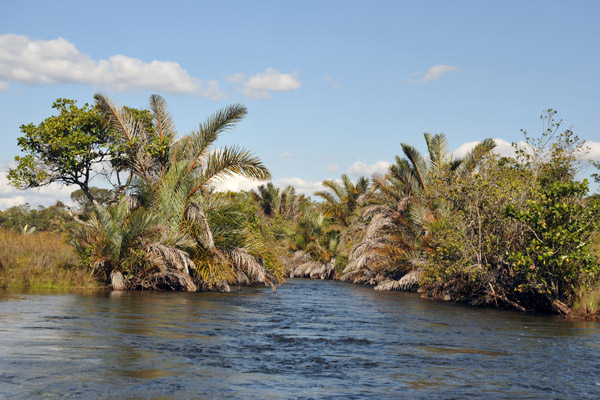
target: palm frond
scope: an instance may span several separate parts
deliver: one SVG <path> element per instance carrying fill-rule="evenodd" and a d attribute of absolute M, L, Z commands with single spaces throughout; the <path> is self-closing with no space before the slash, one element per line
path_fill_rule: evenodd
<path fill-rule="evenodd" d="M 470 174 L 477 166 L 483 157 L 496 147 L 496 144 L 494 140 L 490 138 L 488 138 L 483 141 L 479 143 L 470 151 L 466 155 L 461 161 L 459 166 L 456 169 L 458 174 L 463 177 Z"/>
<path fill-rule="evenodd" d="M 450 154 L 448 150 L 448 145 L 446 137 L 444 134 L 440 134 L 432 135 L 428 133 L 425 133 L 425 138 L 428 150 L 430 161 L 430 172 L 441 178 L 443 174 L 445 166 L 449 164 L 450 160 Z"/>
<path fill-rule="evenodd" d="M 228 252 L 234 266 L 245 271 L 248 274 L 253 277 L 254 280 L 258 282 L 265 282 L 266 276 L 265 266 L 261 263 L 245 249 L 241 248 L 231 248 Z"/>
<path fill-rule="evenodd" d="M 247 150 L 236 146 L 228 147 L 212 152 L 206 159 L 206 164 L 198 174 L 197 179 L 199 183 L 194 191 L 207 184 L 222 181 L 226 178 L 237 175 L 256 180 L 267 180 L 271 178 L 270 173 L 259 158 Z"/>
<path fill-rule="evenodd" d="M 407 144 L 403 143 L 401 145 L 404 153 L 410 164 L 407 163 L 405 164 L 410 166 L 410 170 L 414 179 L 418 181 L 420 189 L 425 189 L 427 186 L 426 182 L 428 170 L 427 165 L 424 159 L 417 149 Z"/>
<path fill-rule="evenodd" d="M 143 122 L 135 118 L 128 112 L 115 104 L 105 96 L 101 94 L 95 94 L 96 105 L 100 111 L 108 120 L 111 127 L 121 138 L 125 145 L 128 158 L 126 162 L 131 169 L 142 177 L 147 178 L 148 158 L 144 151 L 147 137 L 144 133 L 145 128 Z"/>
<path fill-rule="evenodd" d="M 231 105 L 220 110 L 211 115 L 204 123 L 201 123 L 198 130 L 189 135 L 189 139 L 185 144 L 185 150 L 181 152 L 191 163 L 189 173 L 191 173 L 196 164 L 201 160 L 208 156 L 208 151 L 210 147 L 217 139 L 220 134 L 230 129 L 243 119 L 247 114 L 247 109 L 243 105 L 238 104 Z"/>
<path fill-rule="evenodd" d="M 158 135 L 158 156 L 161 169 L 161 175 L 164 175 L 168 160 L 169 150 L 176 136 L 175 125 L 169 112 L 165 101 L 160 95 L 152 94 L 149 99 L 150 107 L 153 117 L 153 126 L 155 134 Z"/>

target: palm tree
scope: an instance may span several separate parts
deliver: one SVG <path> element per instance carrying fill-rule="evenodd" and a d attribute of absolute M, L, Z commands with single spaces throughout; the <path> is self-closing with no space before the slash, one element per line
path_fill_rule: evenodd
<path fill-rule="evenodd" d="M 289 185 L 282 190 L 274 186 L 272 182 L 269 182 L 265 185 L 261 185 L 255 190 L 250 191 L 251 198 L 257 205 L 263 216 L 272 217 L 278 215 L 287 220 L 296 220 L 301 210 L 302 203 L 304 200 L 304 195 L 299 195 L 295 193 L 295 188 Z"/>
<path fill-rule="evenodd" d="M 367 191 L 369 182 L 367 178 L 363 177 L 359 178 L 355 185 L 346 174 L 343 174 L 341 183 L 331 180 L 325 180 L 322 184 L 330 191 L 319 191 L 314 194 L 326 200 L 324 206 L 325 215 L 332 217 L 344 227 L 348 227 L 350 223 L 350 218 L 358 207 L 358 198 Z"/>
<path fill-rule="evenodd" d="M 424 229 L 425 223 L 434 219 L 434 212 L 437 208 L 430 198 L 431 187 L 436 184 L 442 184 L 447 179 L 460 179 L 476 171 L 477 163 L 480 158 L 495 147 L 494 140 L 487 139 L 480 143 L 463 159 L 453 160 L 444 134 L 433 135 L 424 133 L 428 153 L 426 157 L 413 147 L 405 143 L 401 144 L 404 157 L 395 156 L 396 163 L 390 166 L 388 173 L 383 177 L 373 178 L 374 192 L 363 197 L 363 217 L 370 222 L 360 243 L 354 246 L 350 253 L 349 260 L 341 279 L 374 283 L 390 278 L 395 279 L 414 269 L 419 268 L 422 239 L 426 233 Z"/>
<path fill-rule="evenodd" d="M 243 280 L 239 272 L 244 270 L 255 280 L 267 282 L 278 281 L 269 277 L 265 265 L 268 255 L 261 256 L 260 252 L 236 246 L 240 245 L 255 249 L 261 246 L 253 245 L 249 235 L 231 248 L 219 248 L 215 243 L 214 226 L 205 208 L 213 196 L 212 185 L 234 175 L 240 175 L 250 179 L 265 180 L 270 178 L 269 172 L 259 159 L 247 150 L 236 146 L 213 149 L 213 145 L 222 133 L 231 129 L 248 114 L 246 108 L 240 105 L 232 105 L 216 112 L 190 134 L 178 139 L 173 121 L 161 96 L 155 95 L 150 96 L 151 128 L 128 109 L 117 106 L 104 96 L 97 94 L 95 98 L 98 107 L 107 119 L 115 135 L 115 141 L 118 145 L 123 164 L 129 168 L 130 184 L 125 190 L 128 195 L 120 207 L 129 210 L 129 214 L 119 216 L 126 224 L 139 212 L 160 231 L 174 243 L 173 249 L 185 251 L 192 263 L 182 259 L 173 266 L 163 267 L 159 261 L 153 268 L 166 279 L 170 270 L 184 270 L 180 264 L 192 266 L 202 286 L 227 288 L 227 283 Z M 134 252 L 146 254 L 154 247 L 141 246 L 136 242 L 127 242 Z M 99 218 L 97 223 L 111 225 L 110 221 Z M 195 243 L 190 250 L 188 243 L 190 239 Z M 160 245 L 159 241 L 152 244 Z"/>
<path fill-rule="evenodd" d="M 282 217 L 287 220 L 297 220 L 301 212 L 303 204 L 305 201 L 305 196 L 302 194 L 296 194 L 295 187 L 288 185 L 281 191 L 280 196 L 279 212 Z"/>
<path fill-rule="evenodd" d="M 184 250 L 192 248 L 193 244 L 189 237 L 182 235 L 172 236 L 161 222 L 159 214 L 146 212 L 142 207 L 130 213 L 127 208 L 127 202 L 124 198 L 117 205 L 110 207 L 97 207 L 96 213 L 92 213 L 89 220 L 71 231 L 71 243 L 89 264 L 96 275 L 106 281 L 112 281 L 114 289 L 136 288 L 180 289 L 194 291 L 196 287 L 189 275 L 189 270 L 195 265 Z M 129 282 L 125 285 L 124 274 Z"/>
<path fill-rule="evenodd" d="M 330 228 L 326 216 L 313 208 L 306 207 L 300 217 L 295 231 L 289 236 L 292 243 L 292 250 L 296 250 L 294 256 L 287 264 L 289 277 L 305 277 L 325 279 L 329 279 L 334 275 L 335 269 L 335 258 L 337 254 L 340 241 L 340 231 Z"/>
<path fill-rule="evenodd" d="M 262 214 L 268 217 L 272 217 L 280 212 L 281 198 L 281 194 L 279 189 L 274 186 L 272 182 L 269 182 L 265 185 L 260 185 L 257 189 L 257 191 L 252 190 L 251 193 L 252 198 L 257 204 Z"/>

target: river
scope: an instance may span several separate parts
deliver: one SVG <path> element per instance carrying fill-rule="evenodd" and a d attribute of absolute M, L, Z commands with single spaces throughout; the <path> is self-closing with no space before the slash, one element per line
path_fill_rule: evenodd
<path fill-rule="evenodd" d="M 333 399 L 458 398 L 600 398 L 600 324 L 430 301 L 411 293 L 377 292 L 368 288 L 332 281 L 291 279 L 275 293 L 265 287 L 253 287 L 227 293 L 114 292 L 30 292 L 0 291 L 0 398 L 21 399 L 41 398 L 160 399 Z"/>

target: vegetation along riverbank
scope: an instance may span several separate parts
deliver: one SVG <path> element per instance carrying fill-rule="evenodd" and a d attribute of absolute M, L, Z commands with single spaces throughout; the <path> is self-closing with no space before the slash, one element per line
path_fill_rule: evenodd
<path fill-rule="evenodd" d="M 514 147 L 514 157 L 501 157 L 494 151 L 495 141 L 485 138 L 462 159 L 454 158 L 443 134 L 425 134 L 426 154 L 405 142 L 386 174 L 352 180 L 347 176 L 322 182 L 325 189 L 314 194 L 314 199 L 296 193 L 293 187 L 278 188 L 269 182 L 250 192 L 215 192 L 214 184 L 235 174 L 266 182 L 271 175 L 259 158 L 239 146 L 214 149 L 218 137 L 239 123 L 247 113 L 245 106 L 233 105 L 213 113 L 191 134 L 178 136 L 164 99 L 153 94 L 146 110 L 118 106 L 103 95 L 95 95 L 95 105 L 78 107 L 74 101 L 59 98 L 53 106 L 58 113 L 37 124 L 23 125 L 19 145 L 24 153 L 9 172 L 10 182 L 20 188 L 39 187 L 56 181 L 79 187 L 72 197 L 79 206 L 75 211 L 58 204 L 51 209 L 30 210 L 25 206 L 5 210 L 0 217 L 7 241 L 21 247 L 54 244 L 46 259 L 25 264 L 61 266 L 75 275 L 63 279 L 70 285 L 89 286 L 89 278 L 117 289 L 200 290 L 228 291 L 232 285 L 266 284 L 275 288 L 284 282 L 284 276 L 342 280 L 374 286 L 376 290 L 417 290 L 431 298 L 526 311 L 549 312 L 572 317 L 592 317 L 600 311 L 599 221 L 600 214 L 597 196 L 590 196 L 587 179 L 580 180 L 581 173 L 587 166 L 585 144 L 570 129 L 564 129 L 554 110 L 542 113 L 543 133 L 533 136 L 524 131 L 524 142 Z M 13 284 L 8 272 L 25 269 L 18 256 L 3 247 L 0 270 L 4 287 Z M 100 170 L 108 189 L 93 188 L 89 179 Z M 31 218 L 32 213 L 51 215 L 44 226 L 44 218 Z M 42 281 L 32 272 L 26 273 L 34 281 Z"/>

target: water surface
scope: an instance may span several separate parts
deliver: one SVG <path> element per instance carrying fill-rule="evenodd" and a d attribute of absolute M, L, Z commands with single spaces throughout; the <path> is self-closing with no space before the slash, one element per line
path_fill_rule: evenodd
<path fill-rule="evenodd" d="M 492 310 L 424 300 L 413 294 L 383 292 L 338 282 L 314 280 L 290 280 L 276 293 L 258 286 L 227 294 L 203 293 L 129 292 L 69 293 L 26 293 L 0 291 L 0 398 L 55 398 L 262 399 L 465 398 L 600 398 L 600 323 L 566 321 L 555 317 Z"/>

